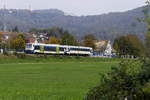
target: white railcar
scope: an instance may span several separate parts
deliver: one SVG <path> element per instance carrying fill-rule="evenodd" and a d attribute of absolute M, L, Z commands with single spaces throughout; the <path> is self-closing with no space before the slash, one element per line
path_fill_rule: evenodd
<path fill-rule="evenodd" d="M 52 44 L 35 43 L 29 43 L 25 45 L 27 46 L 26 47 L 25 52 L 28 54 L 48 54 L 57 55 L 55 54 L 60 55 L 75 55 L 84 56 L 88 56 L 92 55 L 93 49 L 89 47 L 77 46 L 62 45 Z"/>

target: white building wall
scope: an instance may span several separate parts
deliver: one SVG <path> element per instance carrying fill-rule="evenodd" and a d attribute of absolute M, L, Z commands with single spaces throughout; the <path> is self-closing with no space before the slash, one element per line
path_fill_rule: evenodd
<path fill-rule="evenodd" d="M 104 55 L 109 56 L 113 55 L 112 54 L 112 47 L 110 41 L 108 41 L 108 42 L 105 52 L 104 50 Z"/>

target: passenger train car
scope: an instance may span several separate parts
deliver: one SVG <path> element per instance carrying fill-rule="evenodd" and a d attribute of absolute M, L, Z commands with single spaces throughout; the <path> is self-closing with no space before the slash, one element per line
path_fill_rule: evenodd
<path fill-rule="evenodd" d="M 44 54 L 59 55 L 75 55 L 84 56 L 88 56 L 92 55 L 93 49 L 89 47 L 76 46 L 62 45 L 49 44 L 35 43 L 28 43 L 26 44 L 25 53 L 30 54 Z"/>

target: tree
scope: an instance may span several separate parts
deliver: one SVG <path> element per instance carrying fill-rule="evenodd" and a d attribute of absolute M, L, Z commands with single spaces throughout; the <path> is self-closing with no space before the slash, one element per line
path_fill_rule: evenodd
<path fill-rule="evenodd" d="M 18 35 L 10 40 L 10 44 L 12 49 L 19 50 L 24 50 L 25 48 L 26 41 L 24 35 L 22 34 L 18 34 Z"/>
<path fill-rule="evenodd" d="M 2 38 L 3 38 L 2 34 L 0 34 L 0 44 L 2 42 Z"/>
<path fill-rule="evenodd" d="M 0 49 L 3 48 L 3 42 L 2 44 L 3 40 L 3 36 L 4 35 L 0 34 Z"/>
<path fill-rule="evenodd" d="M 141 22 L 145 22 L 147 25 L 147 31 L 145 35 L 145 39 L 146 51 L 147 55 L 146 53 L 147 57 L 149 57 L 150 59 L 150 16 L 149 12 L 150 6 L 150 1 L 148 0 L 146 0 L 146 5 L 147 5 L 143 11 L 143 12 L 145 16 L 143 19 L 137 19 Z"/>
<path fill-rule="evenodd" d="M 39 33 L 44 33 L 42 34 L 46 33 L 48 37 L 54 37 L 61 38 L 62 36 L 65 32 L 66 31 L 62 28 L 56 27 L 51 27 L 53 28 L 42 29 L 38 29 L 34 28 L 29 31 L 30 32 L 38 34 Z"/>
<path fill-rule="evenodd" d="M 12 30 L 12 32 L 19 32 L 18 26 L 15 26 Z"/>
<path fill-rule="evenodd" d="M 90 34 L 84 36 L 84 41 L 83 42 L 84 46 L 90 47 L 94 49 L 95 49 L 95 41 L 96 39 L 94 35 Z"/>
<path fill-rule="evenodd" d="M 61 40 L 61 44 L 64 45 L 75 45 L 75 46 L 79 45 L 79 44 L 75 38 L 74 36 L 67 32 L 65 32 L 62 37 Z"/>
<path fill-rule="evenodd" d="M 111 72 L 108 73 L 104 75 L 101 75 L 101 80 L 99 84 L 94 88 L 90 90 L 85 98 L 85 100 L 149 100 L 150 96 L 150 80 L 149 82 L 150 76 L 150 72 L 149 74 L 150 68 L 150 60 L 123 60 L 117 67 L 113 67 L 111 71 Z"/>
<path fill-rule="evenodd" d="M 69 31 L 65 30 L 62 28 L 56 27 L 52 27 L 54 28 L 42 29 L 31 29 L 30 32 L 38 34 L 39 33 L 44 33 L 42 34 L 46 33 L 47 35 L 47 37 L 53 37 L 48 41 L 45 42 L 47 43 L 57 44 L 68 45 L 79 45 L 78 41 L 77 41 L 73 35 L 71 35 L 71 33 Z"/>
<path fill-rule="evenodd" d="M 138 57 L 145 56 L 145 49 L 143 48 L 145 48 L 143 44 L 139 38 L 135 35 L 130 35 L 130 34 L 126 36 L 122 36 L 115 39 L 114 42 L 113 46 L 114 48 L 120 56 L 123 55 L 130 55 Z"/>
<path fill-rule="evenodd" d="M 58 38 L 54 37 L 50 37 L 50 38 L 47 42 L 46 40 L 46 44 L 60 44 L 60 40 Z"/>
<path fill-rule="evenodd" d="M 150 59 L 144 59 L 140 60 L 125 60 L 120 63 L 117 67 L 113 67 L 111 71 L 105 75 L 102 75 L 101 78 L 101 82 L 94 88 L 90 90 L 85 98 L 85 100 L 149 100 L 150 98 L 150 72 Z M 121 54 L 132 54 L 141 55 L 141 53 L 144 48 L 143 46 L 139 46 L 138 48 L 138 44 L 141 44 L 141 42 L 136 36 L 132 35 L 128 36 L 122 36 L 114 40 L 114 48 Z M 148 25 L 148 31 L 146 35 L 146 40 L 149 51 L 150 45 L 149 43 L 150 39 L 150 18 L 147 14 L 144 20 Z M 150 4 L 148 0 L 148 5 Z"/>

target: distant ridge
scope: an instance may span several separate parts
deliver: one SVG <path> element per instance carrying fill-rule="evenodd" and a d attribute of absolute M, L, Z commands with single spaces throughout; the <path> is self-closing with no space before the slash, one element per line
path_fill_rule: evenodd
<path fill-rule="evenodd" d="M 4 23 L 6 24 L 8 30 L 10 30 L 16 26 L 18 26 L 21 31 L 26 32 L 30 30 L 32 28 L 42 28 L 61 27 L 70 31 L 76 36 L 78 37 L 82 37 L 83 35 L 91 33 L 91 34 L 95 34 L 98 38 L 112 40 L 117 36 L 125 34 L 136 34 L 141 37 L 142 37 L 144 32 L 146 31 L 145 24 L 137 21 L 137 18 L 142 18 L 143 16 L 142 9 L 143 11 L 144 7 L 140 7 L 135 9 L 124 12 L 117 12 L 99 15 L 83 16 L 76 16 L 67 14 L 60 10 L 55 9 L 41 10 L 35 10 L 29 11 L 31 10 L 25 10 L 7 9 L 1 9 L 0 12 L 0 29 L 3 29 Z"/>

